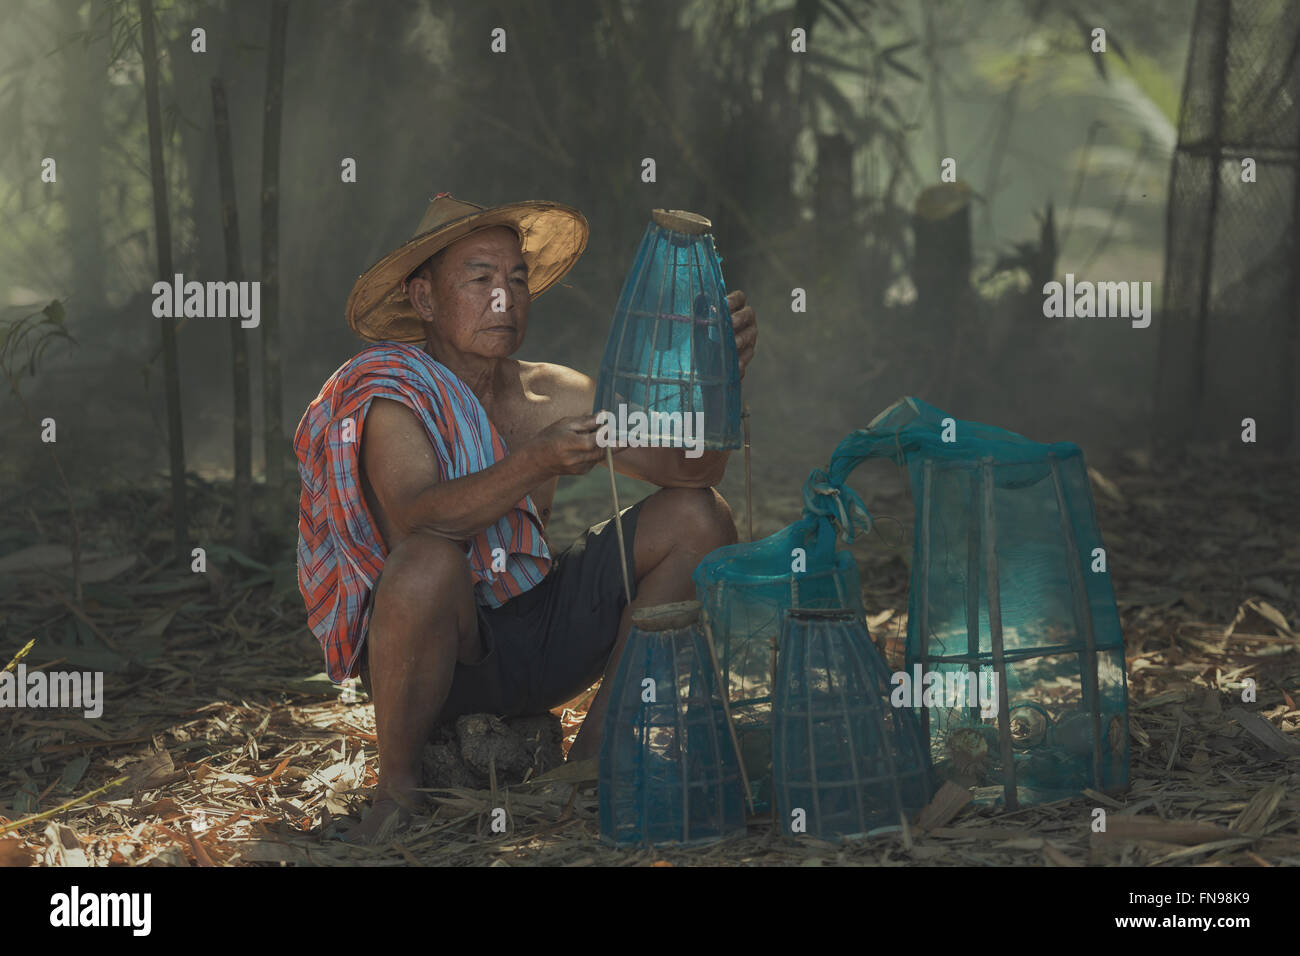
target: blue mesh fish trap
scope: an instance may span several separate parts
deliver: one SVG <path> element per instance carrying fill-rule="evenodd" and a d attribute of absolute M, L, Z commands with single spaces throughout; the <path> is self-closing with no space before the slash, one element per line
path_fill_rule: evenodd
<path fill-rule="evenodd" d="M 771 724 L 772 682 L 784 613 L 791 608 L 850 608 L 863 616 L 858 568 L 850 552 L 836 547 L 837 527 L 849 538 L 868 520 L 858 501 L 845 512 L 842 525 L 812 492 L 822 472 L 816 472 L 805 489 L 805 511 L 803 519 L 760 541 L 726 546 L 708 554 L 693 573 L 697 596 L 703 607 L 703 622 L 712 635 L 742 755 L 758 811 L 771 808 Z"/>
<path fill-rule="evenodd" d="M 1041 444 L 994 426 L 958 420 L 916 398 L 905 398 L 840 443 L 833 456 L 827 479 L 835 487 L 864 459 L 883 456 L 908 467 L 915 508 L 914 539 L 906 657 L 912 692 L 940 774 L 974 788 L 977 800 L 1015 806 L 1070 797 L 1085 788 L 1116 792 L 1127 787 L 1129 768 L 1126 678 L 1122 632 L 1082 451 L 1072 443 Z M 971 700 L 970 690 L 984 680 L 995 692 L 990 700 Z"/>
<path fill-rule="evenodd" d="M 620 846 L 706 843 L 745 832 L 746 822 L 740 762 L 728 725 L 708 645 L 698 625 L 700 607 L 695 601 L 637 610 L 614 679 L 605 720 L 598 769 L 601 839 Z"/>
<path fill-rule="evenodd" d="M 699 447 L 709 450 L 741 448 L 741 399 L 738 357 L 720 262 L 708 220 L 696 214 L 673 210 L 654 210 L 622 288 L 598 375 L 593 413 L 611 412 L 619 446 L 639 442 L 638 429 L 647 442 L 672 447 Z"/>
<path fill-rule="evenodd" d="M 773 717 L 773 776 L 782 831 L 832 840 L 864 834 L 876 828 L 900 826 L 928 803 L 934 790 L 929 748 L 916 713 L 892 702 L 891 673 L 856 611 L 848 609 L 817 610 L 791 609 L 784 616 Z"/>

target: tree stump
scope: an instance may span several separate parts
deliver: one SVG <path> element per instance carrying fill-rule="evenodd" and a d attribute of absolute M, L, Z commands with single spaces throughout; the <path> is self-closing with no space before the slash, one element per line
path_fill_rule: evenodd
<path fill-rule="evenodd" d="M 535 777 L 563 763 L 560 720 L 553 713 L 539 715 L 503 718 L 488 714 L 466 715 L 435 728 L 425 746 L 423 757 L 423 786 L 430 788 L 489 789 L 494 768 L 498 787 L 521 783 L 527 776 Z"/>
<path fill-rule="evenodd" d="M 970 208 L 971 189 L 961 181 L 930 186 L 917 199 L 913 220 L 914 252 L 912 275 L 917 292 L 917 311 L 919 316 L 930 322 L 935 331 L 947 332 L 969 293 L 972 250 Z"/>

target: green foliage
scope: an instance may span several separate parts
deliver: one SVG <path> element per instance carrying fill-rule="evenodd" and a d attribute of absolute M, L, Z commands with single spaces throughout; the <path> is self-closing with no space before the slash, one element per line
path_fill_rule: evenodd
<path fill-rule="evenodd" d="M 55 298 L 41 310 L 8 323 L 0 333 L 0 363 L 14 390 L 21 375 L 35 376 L 38 362 L 52 342 L 63 340 L 78 344 L 66 328 L 66 311 L 61 301 Z"/>

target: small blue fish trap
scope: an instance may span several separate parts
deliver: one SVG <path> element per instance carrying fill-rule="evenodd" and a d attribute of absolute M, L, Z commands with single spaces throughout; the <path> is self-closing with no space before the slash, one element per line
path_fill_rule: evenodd
<path fill-rule="evenodd" d="M 635 443 L 639 433 L 652 444 L 676 448 L 695 444 L 708 451 L 741 448 L 741 396 L 738 357 L 722 273 L 709 220 L 691 212 L 655 209 L 622 289 L 598 375 L 593 413 L 612 412 L 619 445 Z"/>
<path fill-rule="evenodd" d="M 791 608 L 850 608 L 863 617 L 858 566 L 849 551 L 836 548 L 837 529 L 849 540 L 855 531 L 870 527 L 870 518 L 850 488 L 830 507 L 822 493 L 824 472 L 815 471 L 804 489 L 804 518 L 760 541 L 720 547 L 706 556 L 693 574 L 706 628 L 710 628 L 744 763 L 758 812 L 771 808 L 771 704 L 777 647 L 785 611 Z"/>
<path fill-rule="evenodd" d="M 1000 802 L 1009 808 L 1069 797 L 1086 788 L 1115 792 L 1128 786 L 1127 694 L 1122 633 L 1082 451 L 1072 443 L 1041 444 L 1000 428 L 955 419 L 916 398 L 904 398 L 840 443 L 833 456 L 827 479 L 835 487 L 863 460 L 880 456 L 908 466 L 915 508 L 914 541 L 906 658 L 911 691 L 939 774 L 972 788 L 979 802 Z M 995 699 L 979 700 L 979 684 L 997 688 Z"/>
<path fill-rule="evenodd" d="M 856 611 L 845 609 L 817 610 L 793 609 L 785 613 L 773 714 L 773 776 L 783 833 L 833 840 L 860 835 L 880 827 L 901 825 L 928 804 L 933 791 L 929 747 L 916 714 L 907 707 L 894 707 L 889 669 Z"/>
<path fill-rule="evenodd" d="M 620 846 L 707 843 L 746 831 L 744 792 L 738 755 L 730 732 L 708 645 L 698 625 L 700 606 L 693 601 L 636 610 L 625 648 L 617 669 L 605 719 L 598 769 L 601 839 Z"/>

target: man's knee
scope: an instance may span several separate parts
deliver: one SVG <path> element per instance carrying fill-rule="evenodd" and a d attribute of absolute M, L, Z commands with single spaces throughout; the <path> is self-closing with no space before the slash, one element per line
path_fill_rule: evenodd
<path fill-rule="evenodd" d="M 374 608 L 371 621 L 371 643 L 377 633 L 381 643 L 399 638 L 394 647 L 400 647 L 403 639 L 430 640 L 455 649 L 457 659 L 469 661 L 481 656 L 481 645 L 473 589 L 473 580 L 463 547 L 457 542 L 430 534 L 417 533 L 403 538 L 387 557 L 374 596 Z"/>
<path fill-rule="evenodd" d="M 725 500 L 714 488 L 663 488 L 652 497 L 656 500 L 656 519 L 663 519 L 674 529 L 673 536 L 680 545 L 702 554 L 737 541 L 737 533 L 732 511 Z"/>
<path fill-rule="evenodd" d="M 465 553 L 458 542 L 433 535 L 416 533 L 403 538 L 387 557 L 375 593 L 375 614 L 393 622 L 404 621 L 417 626 L 426 626 L 435 621 L 457 621 L 457 631 L 465 630 L 473 618 L 473 583 Z"/>

